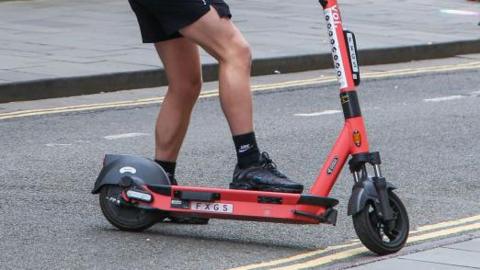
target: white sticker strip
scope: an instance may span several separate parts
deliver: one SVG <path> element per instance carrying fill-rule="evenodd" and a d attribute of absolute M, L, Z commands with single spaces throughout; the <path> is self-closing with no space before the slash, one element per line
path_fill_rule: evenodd
<path fill-rule="evenodd" d="M 327 23 L 328 35 L 330 39 L 330 42 L 332 50 L 332 54 L 336 71 L 337 78 L 340 84 L 340 88 L 344 88 L 347 87 L 347 80 L 345 74 L 345 70 L 341 53 L 339 49 L 338 42 L 337 30 L 337 26 L 340 22 L 340 17 L 337 5 L 332 7 L 324 10 L 325 18 Z"/>
<path fill-rule="evenodd" d="M 352 33 L 348 33 L 346 34 L 347 38 L 347 44 L 349 47 L 351 63 L 353 72 L 359 72 L 359 68 L 357 60 L 354 38 Z"/>
<path fill-rule="evenodd" d="M 129 138 L 144 136 L 149 136 L 149 134 L 145 133 L 125 133 L 127 134 L 122 134 L 110 135 L 103 137 L 108 140 L 113 140 Z"/>

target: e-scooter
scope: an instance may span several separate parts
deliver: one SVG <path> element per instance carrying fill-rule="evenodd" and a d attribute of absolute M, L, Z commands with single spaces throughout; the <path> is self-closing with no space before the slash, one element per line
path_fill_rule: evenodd
<path fill-rule="evenodd" d="M 361 82 L 354 34 L 343 29 L 339 8 L 336 0 L 320 0 L 324 13 L 336 72 L 340 86 L 340 99 L 345 119 L 345 124 L 317 178 L 308 194 L 298 194 L 172 185 L 167 175 L 158 164 L 147 158 L 123 155 L 106 155 L 102 169 L 93 189 L 92 194 L 100 194 L 99 199 L 102 212 L 109 222 L 121 230 L 141 231 L 167 218 L 191 217 L 228 219 L 303 224 L 336 224 L 337 212 L 334 208 L 339 201 L 328 196 L 342 169 L 349 158 L 348 165 L 354 180 L 353 190 L 348 205 L 348 215 L 352 215 L 355 230 L 362 243 L 370 250 L 380 255 L 397 252 L 405 245 L 409 231 L 409 222 L 406 209 L 400 199 L 393 191 L 395 187 L 384 179 L 381 170 L 381 161 L 379 152 L 370 152 L 367 134 L 355 87 Z M 373 177 L 368 173 L 373 166 Z"/>

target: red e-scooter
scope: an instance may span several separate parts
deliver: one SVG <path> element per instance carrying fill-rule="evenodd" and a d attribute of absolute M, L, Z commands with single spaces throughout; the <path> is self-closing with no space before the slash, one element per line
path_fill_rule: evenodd
<path fill-rule="evenodd" d="M 101 209 L 108 221 L 121 230 L 141 231 L 167 218 L 192 217 L 229 219 L 301 224 L 316 224 L 323 223 L 336 225 L 337 213 L 334 207 L 339 201 L 328 196 L 347 159 L 351 156 L 348 165 L 354 179 L 353 191 L 348 206 L 348 215 L 352 215 L 355 230 L 362 243 L 370 250 L 381 255 L 397 252 L 405 245 L 409 231 L 409 223 L 406 210 L 400 199 L 392 191 L 396 188 L 384 179 L 380 168 L 381 160 L 378 152 L 370 152 L 365 125 L 362 117 L 355 87 L 361 82 L 354 34 L 343 29 L 339 8 L 336 0 L 320 0 L 325 15 L 334 63 L 340 85 L 340 97 L 345 119 L 345 125 L 309 193 L 305 194 L 297 194 L 172 185 L 167 175 L 159 165 L 150 159 L 124 155 L 106 155 L 103 167 L 92 192 L 99 195 Z M 373 167 L 373 176 L 369 176 L 366 166 Z"/>

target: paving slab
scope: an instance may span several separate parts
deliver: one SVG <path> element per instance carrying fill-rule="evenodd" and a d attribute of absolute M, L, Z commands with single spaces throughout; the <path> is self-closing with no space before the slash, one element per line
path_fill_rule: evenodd
<path fill-rule="evenodd" d="M 45 79 L 48 75 L 46 74 L 25 72 L 8 70 L 0 70 L 0 80 L 2 80 L 5 82 L 21 81 L 30 80 Z"/>
<path fill-rule="evenodd" d="M 409 255 L 401 257 L 403 259 L 424 262 L 428 262 L 447 265 L 469 267 L 480 268 L 480 252 L 468 251 L 460 250 L 445 248 L 439 248 L 427 251 Z"/>
<path fill-rule="evenodd" d="M 430 270 L 449 270 L 472 269 L 480 269 L 480 238 L 475 239 L 453 244 L 447 245 L 429 250 L 398 257 L 399 258 L 391 258 L 352 268 L 352 270 L 365 270 L 388 269 L 392 270 L 401 269 Z"/>
<path fill-rule="evenodd" d="M 447 248 L 454 249 L 469 251 L 473 251 L 479 253 L 480 253 L 480 239 L 476 239 L 465 242 L 447 246 Z M 476 254 L 479 256 L 480 256 L 480 254 Z"/>
<path fill-rule="evenodd" d="M 386 270 L 384 269 L 393 270 L 404 270 L 408 269 L 421 270 L 462 270 L 471 269 L 470 267 L 454 266 L 450 265 L 446 265 L 428 262 L 413 261 L 409 260 L 400 259 L 396 259 L 386 260 L 377 262 L 372 264 L 368 264 L 358 267 L 352 269 L 359 270 Z"/>

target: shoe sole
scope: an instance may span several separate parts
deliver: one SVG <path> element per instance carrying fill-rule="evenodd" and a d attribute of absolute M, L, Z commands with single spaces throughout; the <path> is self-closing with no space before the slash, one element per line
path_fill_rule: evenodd
<path fill-rule="evenodd" d="M 290 193 L 302 193 L 304 188 L 300 189 L 294 189 L 279 187 L 266 186 L 258 185 L 254 186 L 249 184 L 242 183 L 240 184 L 234 183 L 230 183 L 230 189 L 243 190 L 265 191 L 271 192 Z"/>

